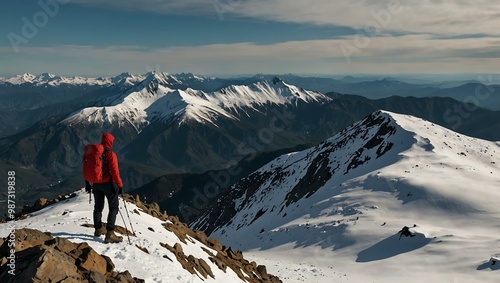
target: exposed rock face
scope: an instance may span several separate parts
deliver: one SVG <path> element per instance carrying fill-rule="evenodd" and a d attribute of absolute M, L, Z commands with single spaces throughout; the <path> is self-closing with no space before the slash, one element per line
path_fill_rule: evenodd
<path fill-rule="evenodd" d="M 256 201 L 267 197 L 265 192 L 279 189 L 287 192 L 282 201 L 276 203 L 282 203 L 279 208 L 280 213 L 288 207 L 313 195 L 335 176 L 342 178 L 347 175 L 356 174 L 354 171 L 359 167 L 369 163 L 385 165 L 383 160 L 389 160 L 391 156 L 397 156 L 399 149 L 394 150 L 395 143 L 410 134 L 405 131 L 398 131 L 398 126 L 394 119 L 380 111 L 377 111 L 325 141 L 315 146 L 292 155 L 283 155 L 270 162 L 265 166 L 237 182 L 226 192 L 221 195 L 217 202 L 212 202 L 198 219 L 190 223 L 192 227 L 202 230 L 210 234 L 226 225 L 230 224 L 237 214 L 246 207 L 253 205 Z M 244 220 L 238 222 L 236 229 L 250 225 L 272 209 L 263 208 L 247 214 Z M 290 178 L 297 178 L 291 183 L 287 183 Z M 301 155 L 300 159 L 293 158 Z M 280 215 L 284 217 L 286 212 Z"/>
<path fill-rule="evenodd" d="M 54 237 L 48 233 L 44 233 L 40 231 L 31 229 L 21 229 L 15 231 L 15 254 L 16 258 L 15 275 L 9 273 L 8 259 L 10 248 L 7 241 L 3 242 L 0 248 L 0 282 L 76 282 L 84 282 L 89 283 L 96 282 L 145 282 L 141 279 L 133 278 L 128 271 L 120 273 L 114 271 L 114 265 L 108 257 L 99 255 L 86 243 L 76 244 L 64 238 Z"/>

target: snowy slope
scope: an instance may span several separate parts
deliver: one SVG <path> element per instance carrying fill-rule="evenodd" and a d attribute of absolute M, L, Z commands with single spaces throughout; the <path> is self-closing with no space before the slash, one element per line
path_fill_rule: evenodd
<path fill-rule="evenodd" d="M 118 272 L 129 270 L 133 276 L 144 279 L 148 282 L 176 282 L 183 283 L 206 282 L 225 282 L 229 283 L 242 282 L 231 268 L 227 268 L 225 273 L 209 260 L 209 255 L 202 248 L 207 249 L 212 252 L 216 252 L 200 242 L 188 236 L 186 244 L 182 243 L 175 234 L 167 230 L 162 226 L 164 222 L 145 213 L 132 203 L 126 203 L 137 237 L 130 237 L 132 244 L 128 244 L 126 236 L 124 242 L 116 244 L 107 244 L 103 242 L 104 236 L 97 238 L 93 236 L 94 229 L 81 226 L 83 224 L 92 223 L 92 216 L 93 204 L 88 204 L 88 196 L 83 189 L 78 191 L 76 197 L 48 206 L 41 210 L 34 213 L 29 217 L 15 222 L 15 229 L 28 228 L 51 232 L 53 236 L 66 238 L 76 243 L 86 242 L 97 252 L 111 258 Z M 201 280 L 201 276 L 191 274 L 180 265 L 174 254 L 159 244 L 165 243 L 173 247 L 176 242 L 180 244 L 185 254 L 204 259 L 209 265 L 215 277 Z M 10 223 L 0 224 L 0 237 L 7 237 Z M 127 217 L 121 200 L 120 209 L 124 216 Z M 118 215 L 117 225 L 123 226 L 123 222 Z M 149 250 L 148 254 L 140 250 L 136 245 Z M 107 216 L 107 207 L 102 214 Z M 167 255 L 172 261 L 162 256 Z M 130 226 L 126 219 L 129 230 Z"/>
<path fill-rule="evenodd" d="M 226 244 L 236 247 L 273 268 L 284 282 L 419 282 L 425 279 L 429 282 L 498 282 L 499 274 L 487 261 L 500 251 L 500 142 L 489 142 L 467 137 L 418 118 L 386 112 L 377 112 L 314 148 L 281 156 L 234 185 L 231 192 L 192 226 L 206 230 Z M 399 238 L 398 232 L 405 226 L 410 227 L 417 237 Z"/>
<path fill-rule="evenodd" d="M 215 92 L 206 92 L 189 88 L 181 89 L 177 88 L 184 83 L 180 79 L 189 79 L 202 80 L 202 78 L 184 74 L 180 78 L 164 73 L 152 73 L 140 84 L 124 93 L 109 98 L 100 102 L 97 106 L 86 108 L 71 114 L 64 122 L 68 124 L 90 123 L 131 124 L 139 131 L 152 120 L 175 120 L 181 123 L 192 120 L 204 123 L 214 123 L 220 117 L 237 120 L 237 112 L 244 112 L 250 109 L 257 110 L 259 106 L 268 104 L 285 105 L 296 105 L 299 101 L 321 103 L 330 99 L 326 95 L 301 89 L 277 79 L 255 83 L 250 85 L 230 86 Z"/>

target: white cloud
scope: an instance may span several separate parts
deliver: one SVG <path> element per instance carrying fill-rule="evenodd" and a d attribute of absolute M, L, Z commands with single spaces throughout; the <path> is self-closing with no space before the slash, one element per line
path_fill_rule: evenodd
<path fill-rule="evenodd" d="M 22 48 L 15 65 L 36 67 L 40 66 L 41 70 L 26 70 L 32 72 L 42 72 L 90 74 L 116 74 L 126 70 L 136 73 L 143 73 L 159 64 L 164 72 L 192 72 L 200 74 L 286 73 L 322 73 L 326 74 L 375 73 L 497 73 L 500 62 L 500 52 L 497 48 L 500 39 L 492 37 L 484 38 L 474 38 L 436 39 L 428 35 L 407 35 L 399 37 L 370 37 L 364 46 L 356 46 L 355 38 L 324 40 L 293 41 L 267 45 L 259 45 L 251 43 L 223 44 L 155 49 L 147 49 L 137 46 L 116 46 L 101 48 L 81 46 L 29 47 Z M 349 46 L 356 51 L 351 54 L 350 61 L 346 59 L 342 46 Z M 10 48 L 0 48 L 0 57 L 11 53 Z M 55 62 L 39 62 L 46 58 L 60 58 Z M 40 64 L 31 64 L 34 57 Z M 47 66 L 60 69 L 46 70 Z"/>
<path fill-rule="evenodd" d="M 107 1 L 89 0 L 72 0 L 72 2 L 87 5 L 109 6 L 121 9 L 140 10 L 163 13 L 190 14 L 206 14 L 223 19 L 225 15 L 247 16 L 260 19 L 299 23 L 309 23 L 321 25 L 337 25 L 355 27 L 364 30 L 368 27 L 369 31 L 408 33 L 416 33 L 446 35 L 460 35 L 479 34 L 500 35 L 500 2 L 488 0 L 385 0 L 381 1 L 363 0 L 303 0 L 299 1 L 281 0 L 153 0 L 146 2 L 139 0 L 111 0 Z"/>
<path fill-rule="evenodd" d="M 359 28 L 363 30 L 368 26 L 372 31 L 376 25 L 381 28 L 381 32 L 391 31 L 405 33 L 424 33 L 450 35 L 475 34 L 500 34 L 498 27 L 500 23 L 500 2 L 487 0 L 401 0 L 379 1 L 357 0 L 313 0 L 299 1 L 277 0 L 254 0 L 242 2 L 240 13 L 256 17 L 289 22 L 306 22 L 318 24 L 330 24 L 341 25 Z"/>

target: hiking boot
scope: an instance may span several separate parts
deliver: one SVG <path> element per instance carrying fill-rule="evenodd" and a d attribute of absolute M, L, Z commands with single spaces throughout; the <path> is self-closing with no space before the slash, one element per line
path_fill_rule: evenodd
<path fill-rule="evenodd" d="M 102 235 L 106 234 L 106 230 L 105 227 L 101 227 L 100 229 L 95 229 L 94 236 L 96 237 L 100 237 Z"/>
<path fill-rule="evenodd" d="M 104 242 L 107 243 L 118 243 L 123 241 L 123 237 L 119 236 L 118 236 L 111 230 L 106 232 L 106 236 Z"/>

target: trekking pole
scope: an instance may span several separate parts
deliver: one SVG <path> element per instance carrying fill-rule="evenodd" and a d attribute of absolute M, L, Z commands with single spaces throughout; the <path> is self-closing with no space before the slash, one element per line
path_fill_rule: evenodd
<path fill-rule="evenodd" d="M 131 245 L 131 241 L 129 236 L 128 229 L 125 222 L 123 215 L 120 209 L 118 209 L 120 215 L 124 224 L 126 230 L 126 234 L 128 239 L 129 244 Z"/>
<path fill-rule="evenodd" d="M 90 205 L 92 201 L 92 197 L 90 192 L 89 194 L 89 203 Z"/>
<path fill-rule="evenodd" d="M 128 210 L 126 206 L 126 202 L 124 196 L 123 189 L 122 192 L 122 199 L 124 203 L 125 211 L 126 209 L 127 216 L 129 220 L 130 225 L 132 230 L 132 232 L 135 236 L 135 231 L 132 224 L 129 214 Z"/>

